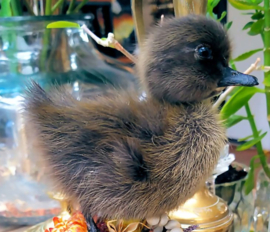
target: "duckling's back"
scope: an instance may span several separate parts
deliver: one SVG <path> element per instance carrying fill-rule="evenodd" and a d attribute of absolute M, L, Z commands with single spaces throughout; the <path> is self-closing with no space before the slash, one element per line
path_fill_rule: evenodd
<path fill-rule="evenodd" d="M 65 193 L 70 199 L 78 202 L 84 215 L 100 215 L 107 218 L 122 218 L 126 219 L 137 218 L 141 219 L 153 216 L 158 216 L 177 207 L 193 195 L 211 173 L 218 160 L 219 153 L 224 145 L 226 140 L 225 134 L 217 115 L 209 105 L 201 103 L 186 105 L 172 105 L 156 101 L 150 98 L 141 102 L 136 94 L 123 92 L 109 97 L 100 97 L 95 100 L 87 100 L 77 101 L 68 94 L 58 89 L 48 94 L 41 89 L 37 84 L 33 83 L 29 90 L 26 100 L 26 111 L 31 127 L 37 134 L 36 139 L 44 151 L 44 158 L 50 175 L 58 185 L 59 189 Z"/>

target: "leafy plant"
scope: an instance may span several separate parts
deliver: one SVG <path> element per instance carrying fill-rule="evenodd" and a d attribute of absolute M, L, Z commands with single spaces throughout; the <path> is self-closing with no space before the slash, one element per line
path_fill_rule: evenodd
<path fill-rule="evenodd" d="M 255 145 L 257 149 L 257 155 L 252 158 L 250 165 L 250 170 L 245 185 L 245 193 L 248 194 L 254 187 L 254 173 L 256 168 L 262 167 L 267 177 L 270 178 L 270 169 L 267 163 L 267 159 L 264 153 L 261 140 L 264 138 L 267 133 L 258 130 L 248 102 L 256 93 L 265 94 L 267 103 L 266 105 L 267 111 L 267 119 L 270 127 L 270 9 L 269 0 L 228 0 L 231 5 L 235 8 L 242 11 L 250 11 L 246 13 L 246 15 L 250 15 L 250 21 L 243 25 L 243 30 L 246 30 L 248 35 L 253 36 L 261 36 L 264 46 L 244 53 L 233 59 L 230 62 L 232 68 L 236 69 L 235 63 L 244 60 L 261 51 L 264 51 L 264 65 L 259 68 L 264 72 L 264 80 L 265 90 L 254 87 L 237 87 L 231 94 L 230 98 L 221 109 L 221 115 L 225 122 L 225 124 L 228 128 L 244 120 L 248 121 L 252 130 L 252 135 L 245 138 L 239 139 L 239 141 L 245 141 L 244 143 L 236 148 L 239 151 L 247 150 Z M 208 3 L 208 10 L 213 10 L 212 7 L 218 4 L 216 0 L 210 0 Z M 235 115 L 240 108 L 244 107 L 247 115 L 246 116 Z M 209 16 L 217 20 L 217 17 L 211 13 L 207 12 Z"/>
<path fill-rule="evenodd" d="M 219 19 L 218 17 L 214 12 L 214 8 L 219 4 L 220 0 L 208 0 L 207 5 L 207 16 L 218 21 L 221 21 L 227 14 L 227 12 L 226 11 L 222 12 L 221 16 Z M 231 27 L 232 23 L 233 22 L 228 22 L 225 26 L 228 30 Z"/>
<path fill-rule="evenodd" d="M 254 187 L 254 172 L 257 167 L 262 167 L 267 177 L 270 178 L 270 171 L 261 141 L 266 136 L 267 132 L 258 131 L 256 124 L 248 103 L 254 94 L 259 93 L 264 93 L 266 97 L 267 119 L 270 127 L 270 69 L 269 71 L 270 63 L 270 9 L 269 0 L 247 0 L 243 1 L 237 0 L 229 0 L 230 4 L 237 9 L 243 11 L 249 10 L 248 15 L 250 15 L 250 20 L 247 24 L 243 26 L 243 30 L 247 30 L 248 35 L 253 36 L 261 36 L 263 43 L 263 48 L 260 48 L 246 52 L 233 59 L 233 62 L 237 62 L 242 61 L 261 51 L 264 51 L 264 65 L 259 68 L 264 72 L 264 92 L 261 89 L 255 88 L 259 91 L 255 91 L 251 88 L 243 87 L 239 90 L 233 94 L 228 102 L 224 106 L 221 112 L 225 120 L 226 120 L 234 114 L 228 116 L 228 109 L 232 108 L 239 109 L 245 106 L 247 116 L 244 120 L 248 120 L 252 130 L 252 134 L 244 140 L 249 140 L 238 147 L 237 150 L 242 151 L 254 146 L 257 148 L 257 156 L 254 156 L 250 164 L 250 171 L 245 186 L 246 187 L 245 192 L 248 194 Z M 231 99 L 238 99 L 238 103 L 231 101 Z"/>

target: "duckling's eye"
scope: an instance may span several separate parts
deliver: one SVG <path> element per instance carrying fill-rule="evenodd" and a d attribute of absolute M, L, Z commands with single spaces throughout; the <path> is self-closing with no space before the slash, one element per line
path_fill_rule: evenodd
<path fill-rule="evenodd" d="M 196 56 L 194 56 L 198 59 L 210 59 L 214 58 L 212 56 L 212 52 L 211 48 L 210 48 L 207 46 L 201 46 L 197 47 L 195 51 L 196 51 Z"/>

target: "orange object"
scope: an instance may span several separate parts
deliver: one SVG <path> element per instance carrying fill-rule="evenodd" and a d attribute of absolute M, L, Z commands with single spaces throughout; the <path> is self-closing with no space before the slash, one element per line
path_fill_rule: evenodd
<path fill-rule="evenodd" d="M 62 218 L 56 217 L 53 218 L 54 228 L 50 228 L 45 230 L 44 232 L 87 232 L 87 225 L 83 215 L 81 213 L 77 212 L 76 212 L 67 220 L 63 220 Z"/>

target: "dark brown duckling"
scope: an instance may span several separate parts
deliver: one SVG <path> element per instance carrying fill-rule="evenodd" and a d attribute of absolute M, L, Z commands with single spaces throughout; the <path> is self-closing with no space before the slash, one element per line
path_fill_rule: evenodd
<path fill-rule="evenodd" d="M 66 194 L 71 201 L 77 201 L 89 224 L 93 223 L 92 216 L 97 215 L 109 219 L 144 219 L 148 217 L 159 216 L 178 207 L 193 195 L 205 182 L 217 163 L 221 151 L 226 142 L 225 131 L 217 113 L 213 110 L 209 101 L 203 101 L 216 94 L 216 88 L 234 85 L 254 86 L 258 84 L 257 78 L 231 70 L 228 66 L 230 54 L 230 45 L 228 36 L 221 24 L 201 16 L 190 16 L 166 20 L 161 27 L 156 27 L 150 35 L 140 53 L 137 67 L 138 73 L 147 92 L 147 98 L 141 101 L 136 93 L 126 91 L 116 92 L 109 97 L 98 97 L 93 100 L 85 100 L 77 101 L 60 87 L 47 94 L 38 84 L 34 83 L 30 86 L 26 99 L 26 115 L 29 120 L 31 132 L 35 133 L 39 144 L 45 152 L 44 157 L 52 178 L 56 181 L 60 190 Z"/>

